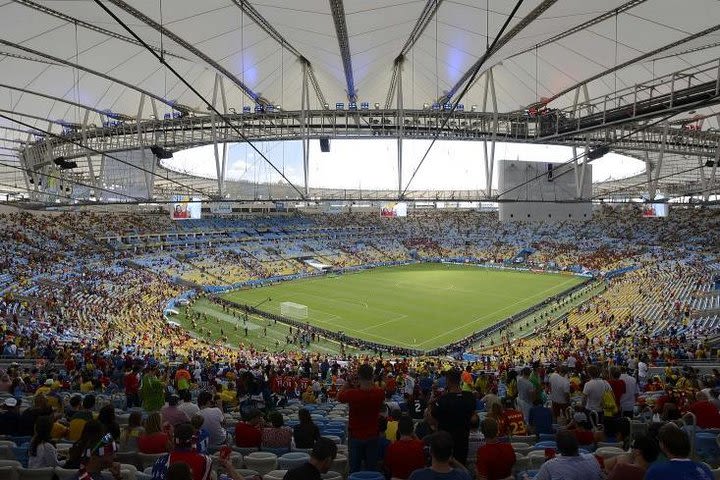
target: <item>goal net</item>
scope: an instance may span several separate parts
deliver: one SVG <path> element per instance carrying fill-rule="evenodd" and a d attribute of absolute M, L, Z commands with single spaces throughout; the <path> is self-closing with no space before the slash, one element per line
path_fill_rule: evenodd
<path fill-rule="evenodd" d="M 282 302 L 280 305 L 280 311 L 281 315 L 293 319 L 308 319 L 308 307 L 305 305 L 292 302 Z"/>

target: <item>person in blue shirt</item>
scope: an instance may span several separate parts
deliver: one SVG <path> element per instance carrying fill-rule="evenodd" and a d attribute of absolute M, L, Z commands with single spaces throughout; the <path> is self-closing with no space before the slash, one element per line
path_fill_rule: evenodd
<path fill-rule="evenodd" d="M 451 435 L 444 431 L 440 431 L 430 436 L 431 467 L 416 470 L 410 475 L 409 480 L 470 480 L 471 478 L 466 468 L 452 457 L 453 451 L 453 440 Z"/>
<path fill-rule="evenodd" d="M 690 441 L 686 433 L 673 423 L 669 423 L 660 428 L 658 435 L 658 441 L 661 450 L 670 461 L 655 463 L 649 467 L 644 480 L 714 480 L 713 474 L 707 465 L 689 459 L 691 448 Z"/>
<path fill-rule="evenodd" d="M 535 398 L 533 407 L 530 408 L 529 413 L 529 424 L 533 434 L 554 434 L 552 425 L 553 423 L 553 419 L 552 410 L 549 408 L 544 406 L 542 402 L 539 398 Z"/>

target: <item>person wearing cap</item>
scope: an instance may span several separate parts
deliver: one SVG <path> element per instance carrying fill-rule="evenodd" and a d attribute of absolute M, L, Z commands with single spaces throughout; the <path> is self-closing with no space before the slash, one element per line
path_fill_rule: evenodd
<path fill-rule="evenodd" d="M 595 457 L 591 454 L 580 454 L 578 442 L 575 436 L 572 432 L 565 430 L 557 433 L 557 447 L 559 455 L 543 463 L 534 480 L 602 480 L 604 476 L 600 465 Z"/>
<path fill-rule="evenodd" d="M 335 442 L 322 436 L 314 445 L 310 454 L 310 459 L 304 464 L 287 471 L 282 480 L 321 480 L 323 475 L 328 472 L 337 454 L 337 447 Z"/>
<path fill-rule="evenodd" d="M 44 383 L 36 390 L 35 395 L 40 395 L 38 394 L 46 395 L 50 394 L 54 387 L 54 382 L 52 378 L 47 378 Z"/>
<path fill-rule="evenodd" d="M 0 435 L 19 436 L 20 434 L 20 416 L 18 412 L 18 403 L 17 399 L 13 397 L 10 397 L 5 399 L 2 405 L 2 413 L 0 413 Z"/>
<path fill-rule="evenodd" d="M 212 458 L 208 456 L 195 451 L 194 430 L 191 424 L 186 422 L 179 424 L 175 427 L 173 441 L 174 448 L 170 453 L 156 460 L 152 468 L 152 474 L 153 480 L 165 480 L 167 477 L 167 472 L 171 465 L 179 463 L 183 463 L 188 465 L 192 474 L 193 480 L 207 480 L 211 476 Z"/>
<path fill-rule="evenodd" d="M 182 423 L 186 423 L 190 421 L 190 419 L 186 413 L 178 407 L 180 399 L 178 395 L 173 394 L 168 397 L 166 405 L 162 407 L 161 414 L 163 423 L 166 423 L 174 426 Z"/>

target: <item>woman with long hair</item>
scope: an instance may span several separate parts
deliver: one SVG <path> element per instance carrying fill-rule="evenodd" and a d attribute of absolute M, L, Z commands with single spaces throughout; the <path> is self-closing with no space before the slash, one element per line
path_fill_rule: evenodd
<path fill-rule="evenodd" d="M 162 418 L 160 412 L 155 411 L 149 414 L 145 422 L 145 433 L 138 438 L 138 450 L 140 453 L 151 454 L 164 453 L 169 452 L 171 447 L 170 440 L 169 431 L 163 431 Z"/>
<path fill-rule="evenodd" d="M 120 428 L 119 424 L 116 420 L 115 409 L 113 405 L 109 404 L 101 408 L 98 414 L 98 421 L 104 425 L 106 433 L 110 433 L 115 441 L 119 440 L 120 436 Z"/>
<path fill-rule="evenodd" d="M 98 420 L 90 420 L 84 426 L 80 438 L 69 450 L 68 458 L 65 463 L 64 468 L 69 469 L 76 469 L 80 468 L 80 464 L 85 451 L 98 443 L 105 433 L 103 425 Z"/>
<path fill-rule="evenodd" d="M 128 424 L 124 429 L 120 437 L 119 447 L 121 451 L 137 451 L 138 447 L 138 438 L 143 434 L 144 430 L 142 424 L 142 414 L 138 411 L 134 411 L 130 413 L 128 420 Z"/>
<path fill-rule="evenodd" d="M 36 420 L 35 427 L 35 433 L 31 440 L 29 448 L 29 453 L 28 468 L 37 468 L 54 467 L 59 466 L 56 449 L 52 442 L 52 436 L 53 420 L 51 416 L 41 416 Z"/>

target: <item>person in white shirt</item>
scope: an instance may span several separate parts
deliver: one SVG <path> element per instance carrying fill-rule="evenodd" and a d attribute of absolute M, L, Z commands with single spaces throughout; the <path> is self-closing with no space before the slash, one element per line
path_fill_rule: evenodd
<path fill-rule="evenodd" d="M 647 382 L 648 365 L 642 358 L 638 363 L 638 380 L 639 386 L 642 390 L 644 388 Z"/>
<path fill-rule="evenodd" d="M 223 426 L 224 416 L 221 410 L 211 405 L 212 397 L 212 393 L 204 391 L 199 394 L 198 399 L 198 404 L 200 408 L 198 415 L 202 416 L 204 420 L 202 427 L 209 433 L 209 445 L 214 446 L 222 445 L 226 442 L 227 436 L 227 432 Z"/>
<path fill-rule="evenodd" d="M 620 409 L 622 416 L 632 418 L 634 413 L 634 408 L 639 391 L 636 379 L 628 374 L 627 372 L 622 373 L 619 378 L 625 383 L 625 391 L 620 398 Z"/>
<path fill-rule="evenodd" d="M 569 380 L 566 376 L 567 368 L 561 365 L 556 372 L 554 372 L 549 376 L 550 392 L 549 397 L 552 403 L 553 416 L 556 420 L 567 408 L 569 404 L 570 384 Z"/>
<path fill-rule="evenodd" d="M 196 404 L 191 401 L 191 395 L 189 390 L 183 390 L 179 392 L 182 402 L 177 407 L 186 414 L 190 419 L 199 412 L 199 408 Z"/>
<path fill-rule="evenodd" d="M 56 447 L 51 443 L 52 437 L 51 433 L 53 425 L 53 420 L 51 416 L 42 416 L 37 419 L 35 425 L 35 434 L 32 439 L 29 447 L 28 468 L 34 469 L 38 468 L 55 467 L 60 466 L 57 456 Z"/>
<path fill-rule="evenodd" d="M 602 421 L 603 417 L 603 412 L 602 399 L 604 392 L 611 389 L 610 385 L 604 380 L 598 378 L 599 374 L 598 367 L 594 365 L 589 365 L 587 371 L 591 378 L 585 385 L 583 389 L 583 399 L 586 410 L 597 413 L 599 421 Z"/>

